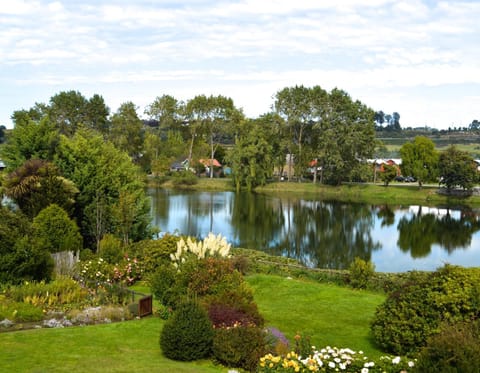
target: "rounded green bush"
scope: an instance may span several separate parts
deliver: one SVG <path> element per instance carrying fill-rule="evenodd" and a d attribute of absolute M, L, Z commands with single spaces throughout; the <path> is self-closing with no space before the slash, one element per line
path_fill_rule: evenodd
<path fill-rule="evenodd" d="M 401 286 L 389 293 L 385 302 L 377 308 L 371 327 L 372 333 L 377 343 L 388 352 L 401 355 L 415 352 L 425 344 L 428 337 L 438 332 L 442 322 L 454 322 L 471 319 L 480 315 L 480 268 L 467 268 L 448 265 L 431 273 L 412 272 Z"/>
<path fill-rule="evenodd" d="M 375 274 L 375 268 L 374 264 L 370 261 L 366 261 L 358 257 L 356 257 L 349 267 L 349 279 L 350 285 L 354 288 L 363 289 L 367 288 L 370 280 Z"/>
<path fill-rule="evenodd" d="M 215 329 L 215 335 L 213 341 L 213 353 L 216 360 L 227 366 L 241 368 L 251 372 L 255 372 L 261 357 L 266 353 L 266 342 L 265 333 L 260 327 L 240 325 L 235 327 L 225 328 L 219 328 Z"/>
<path fill-rule="evenodd" d="M 429 338 L 426 346 L 421 351 L 418 357 L 416 367 L 418 372 L 428 373 L 435 372 L 469 373 L 480 372 L 480 320 L 449 324 L 442 328 L 441 332 Z"/>
<path fill-rule="evenodd" d="M 166 321 L 160 335 L 160 346 L 165 356 L 173 360 L 188 361 L 196 360 L 208 357 L 211 353 L 213 340 L 213 328 L 207 314 L 196 302 L 189 301 L 179 305 L 177 309 L 173 314 L 171 318 Z"/>

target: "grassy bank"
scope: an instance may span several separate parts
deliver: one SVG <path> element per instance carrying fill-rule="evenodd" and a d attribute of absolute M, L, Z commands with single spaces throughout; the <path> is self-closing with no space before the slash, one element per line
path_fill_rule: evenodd
<path fill-rule="evenodd" d="M 480 197 L 457 198 L 444 196 L 437 193 L 438 186 L 425 186 L 419 189 L 418 184 L 395 183 L 386 187 L 381 184 L 347 184 L 339 186 L 331 186 L 308 183 L 286 182 L 275 182 L 256 189 L 257 192 L 271 194 L 294 194 L 299 197 L 329 199 L 350 202 L 359 202 L 375 204 L 412 204 L 435 205 L 447 204 L 454 205 L 469 205 L 480 206 Z"/>
<path fill-rule="evenodd" d="M 426 185 L 419 189 L 417 183 L 408 184 L 395 182 L 386 187 L 381 183 L 373 184 L 346 184 L 339 186 L 332 186 L 317 184 L 310 182 L 273 182 L 263 186 L 257 187 L 255 191 L 259 193 L 281 195 L 294 195 L 303 198 L 311 198 L 335 200 L 349 202 L 358 202 L 374 204 L 402 204 L 443 205 L 441 204 L 480 206 L 480 197 L 474 196 L 464 198 L 443 196 L 437 193 L 438 185 Z M 227 178 L 199 178 L 196 184 L 181 187 L 190 190 L 213 191 L 234 191 L 231 179 Z M 160 184 L 153 179 L 149 179 L 149 186 L 153 187 L 158 186 L 169 188 L 173 188 L 172 181 L 167 181 Z"/>
<path fill-rule="evenodd" d="M 170 361 L 162 356 L 159 345 L 159 337 L 164 321 L 156 317 L 150 317 L 145 319 L 119 323 L 59 329 L 45 329 L 0 333 L 0 371 L 5 372 L 143 372 L 228 372 L 226 368 L 215 365 L 209 361 L 186 363 Z M 363 350 L 369 358 L 381 355 L 368 337 L 369 323 L 373 315 L 375 307 L 383 301 L 384 296 L 380 294 L 354 290 L 337 286 L 268 275 L 252 275 L 246 279 L 254 291 L 255 299 L 266 320 L 266 325 L 278 328 L 291 340 L 297 332 L 310 335 L 312 342 L 318 347 L 328 345 Z"/>

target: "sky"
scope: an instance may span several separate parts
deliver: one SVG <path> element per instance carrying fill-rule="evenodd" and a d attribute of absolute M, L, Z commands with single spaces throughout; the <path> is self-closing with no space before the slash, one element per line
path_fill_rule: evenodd
<path fill-rule="evenodd" d="M 467 126 L 475 119 L 480 119 L 480 1 L 384 0 L 247 0 L 218 1 L 198 0 L 84 0 L 80 1 L 10 0 L 2 2 L 0 9 L 0 124 L 12 128 L 10 117 L 15 110 L 28 109 L 36 103 L 48 103 L 51 97 L 60 92 L 74 90 L 89 98 L 95 94 L 101 95 L 113 113 L 121 104 L 130 101 L 137 106 L 139 116 L 146 119 L 145 108 L 158 97 L 167 94 L 185 102 L 200 94 L 228 96 L 250 118 L 272 111 L 275 93 L 286 87 L 318 85 L 329 91 L 336 87 L 375 110 L 399 114 L 402 128 L 424 126 L 442 129 Z"/>

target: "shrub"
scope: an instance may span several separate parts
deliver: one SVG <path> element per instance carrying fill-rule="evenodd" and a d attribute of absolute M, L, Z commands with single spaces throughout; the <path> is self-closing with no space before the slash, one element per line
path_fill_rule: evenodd
<path fill-rule="evenodd" d="M 227 243 L 226 239 L 220 235 L 216 236 L 212 233 L 209 233 L 207 237 L 202 241 L 193 240 L 188 236 L 186 242 L 182 237 L 177 243 L 177 249 L 175 253 L 170 256 L 172 260 L 177 267 L 180 267 L 187 258 L 192 256 L 197 259 L 204 259 L 209 257 L 224 258 L 228 257 L 230 254 L 231 245 Z"/>
<path fill-rule="evenodd" d="M 371 279 L 375 273 L 375 268 L 374 264 L 370 261 L 366 261 L 358 257 L 356 257 L 350 266 L 349 271 L 349 275 L 350 273 L 349 279 L 350 285 L 354 288 L 363 289 L 367 288 Z"/>
<path fill-rule="evenodd" d="M 249 287 L 244 282 L 237 287 L 211 296 L 205 297 L 204 303 L 205 303 L 212 323 L 216 326 L 231 326 L 236 323 L 239 323 L 243 325 L 255 325 L 260 327 L 264 325 L 264 320 L 259 311 L 256 303 L 254 302 L 253 295 Z"/>
<path fill-rule="evenodd" d="M 252 372 L 256 370 L 260 359 L 265 353 L 265 334 L 261 328 L 254 326 L 236 325 L 229 328 L 216 328 L 213 340 L 213 353 L 216 360 L 228 366 L 241 368 Z"/>
<path fill-rule="evenodd" d="M 151 290 L 155 297 L 157 299 L 165 306 L 170 307 L 175 309 L 178 303 L 182 301 L 186 295 L 186 285 L 183 285 L 177 276 L 179 275 L 174 267 L 171 265 L 163 265 L 158 268 L 154 274 L 150 276 L 150 284 Z"/>
<path fill-rule="evenodd" d="M 228 259 L 211 258 L 207 258 L 203 260 L 195 260 L 191 261 L 184 266 L 183 269 L 188 285 L 189 292 L 201 296 L 209 294 L 217 294 L 229 289 L 235 289 L 243 282 L 243 278 L 241 274 L 234 270 L 232 262 Z"/>
<path fill-rule="evenodd" d="M 28 303 L 11 301 L 12 300 L 1 299 L 0 295 L 0 321 L 6 319 L 15 322 L 29 322 L 38 321 L 42 320 L 44 315 L 41 307 L 38 307 Z"/>
<path fill-rule="evenodd" d="M 130 245 L 128 251 L 132 257 L 138 257 L 142 262 L 146 273 L 154 273 L 159 266 L 166 263 L 171 263 L 170 254 L 175 253 L 177 249 L 177 243 L 181 237 L 171 234 L 167 234 L 156 240 L 143 240 Z"/>
<path fill-rule="evenodd" d="M 427 344 L 421 351 L 418 357 L 417 368 L 419 372 L 448 372 L 469 373 L 480 372 L 480 320 L 478 320 L 445 325 L 439 333 L 430 337 L 427 342 Z"/>
<path fill-rule="evenodd" d="M 79 304 L 83 302 L 87 293 L 77 282 L 72 279 L 65 277 L 60 277 L 50 283 L 40 282 L 23 283 L 23 285 L 13 286 L 9 289 L 7 295 L 13 300 L 17 302 L 22 302 L 46 309 L 53 309 L 61 307 L 63 308 L 67 306 Z"/>
<path fill-rule="evenodd" d="M 171 318 L 166 321 L 160 335 L 160 345 L 164 355 L 168 358 L 175 360 L 186 361 L 191 361 L 208 357 L 211 353 L 213 337 L 213 328 L 206 312 L 195 302 L 189 301 L 179 305 L 177 309 L 173 314 Z"/>
<path fill-rule="evenodd" d="M 122 246 L 122 241 L 118 238 L 111 234 L 106 234 L 101 240 L 99 244 L 99 250 L 98 255 L 111 264 L 115 264 L 121 261 L 123 257 Z"/>
<path fill-rule="evenodd" d="M 66 251 L 78 251 L 82 246 L 82 237 L 78 227 L 74 220 L 70 219 L 66 211 L 61 207 L 55 204 L 51 204 L 39 212 L 37 216 L 33 220 L 32 226 L 34 230 L 33 235 L 38 247 L 52 253 Z"/>
<path fill-rule="evenodd" d="M 448 265 L 434 272 L 426 274 L 415 272 L 410 273 L 405 282 L 388 294 L 386 301 L 377 308 L 371 327 L 372 333 L 377 343 L 387 351 L 396 354 L 406 354 L 414 352 L 424 346 L 428 337 L 438 332 L 440 325 L 443 321 L 454 322 L 471 319 L 480 315 L 480 298 L 478 288 L 480 281 L 480 268 L 464 268 Z"/>
<path fill-rule="evenodd" d="M 194 185 L 198 183 L 198 178 L 192 172 L 188 171 L 184 171 L 180 172 L 172 173 L 172 183 L 174 187 L 189 186 Z"/>

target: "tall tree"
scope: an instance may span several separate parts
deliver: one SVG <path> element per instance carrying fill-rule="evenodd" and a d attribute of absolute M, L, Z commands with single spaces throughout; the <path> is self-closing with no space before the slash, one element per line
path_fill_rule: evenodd
<path fill-rule="evenodd" d="M 448 190 L 450 190 L 456 187 L 460 187 L 468 190 L 472 188 L 478 180 L 477 165 L 469 153 L 459 150 L 455 146 L 451 146 L 439 155 L 439 167 L 440 183 L 445 185 Z"/>
<path fill-rule="evenodd" d="M 87 120 L 88 106 L 88 101 L 80 92 L 71 90 L 72 91 L 61 92 L 51 97 L 48 112 L 50 118 L 62 134 L 72 136 L 81 125 L 84 125 Z"/>
<path fill-rule="evenodd" d="M 249 192 L 259 185 L 264 185 L 273 172 L 271 134 L 267 127 L 260 125 L 261 119 L 255 120 L 247 120 L 242 122 L 237 134 L 234 147 L 231 149 L 227 158 L 232 167 L 234 181 L 236 190 L 239 191 L 242 187 L 246 187 Z"/>
<path fill-rule="evenodd" d="M 52 160 L 59 142 L 59 137 L 58 132 L 52 122 L 46 116 L 42 117 L 37 121 L 32 119 L 28 113 L 24 111 L 14 112 L 14 129 L 9 133 L 6 144 L 0 148 L 0 157 L 6 162 L 8 171 L 12 171 L 23 165 L 27 160 L 35 158 L 35 159 Z"/>
<path fill-rule="evenodd" d="M 421 187 L 424 182 L 435 180 L 438 174 L 438 153 L 435 149 L 435 145 L 431 139 L 423 136 L 418 136 L 411 142 L 406 143 L 400 148 L 400 152 L 402 159 L 402 163 L 401 168 L 403 175 L 409 175 L 415 177 Z"/>
<path fill-rule="evenodd" d="M 98 131 L 106 137 L 110 130 L 111 125 L 109 120 L 110 110 L 106 104 L 103 97 L 95 93 L 88 101 L 86 105 L 86 116 L 85 121 L 86 126 L 90 128 Z"/>
<path fill-rule="evenodd" d="M 6 138 L 6 127 L 4 125 L 0 125 L 0 144 L 4 143 Z"/>
<path fill-rule="evenodd" d="M 120 105 L 119 109 L 113 115 L 111 119 L 111 126 L 110 139 L 120 150 L 124 151 L 130 155 L 134 161 L 138 161 L 141 155 L 143 146 L 143 124 L 137 113 L 137 108 L 133 102 L 127 102 Z"/>
<path fill-rule="evenodd" d="M 375 140 L 374 111 L 359 101 L 353 101 L 346 91 L 335 89 L 330 92 L 326 106 L 319 108 L 322 110 L 321 119 L 316 126 L 320 129 L 317 152 L 322 171 L 321 182 L 325 181 L 332 184 L 337 184 L 350 179 L 363 162 L 373 154 L 376 144 Z"/>
<path fill-rule="evenodd" d="M 150 222 L 148 201 L 145 196 L 144 185 L 139 168 L 133 164 L 127 153 L 123 152 L 94 132 L 83 130 L 76 133 L 72 138 L 62 137 L 60 147 L 55 159 L 56 163 L 66 177 L 75 182 L 80 192 L 77 199 L 76 220 L 79 222 L 82 234 L 87 245 L 98 244 L 105 233 L 113 233 L 122 238 L 123 233 L 116 224 L 112 211 L 119 200 L 122 192 L 128 193 L 135 196 L 135 204 L 131 206 L 135 217 L 128 233 L 129 240 L 135 241 L 150 236 L 149 224 Z"/>
<path fill-rule="evenodd" d="M 213 178 L 213 161 L 216 147 L 219 143 L 221 136 L 226 134 L 234 127 L 235 123 L 239 123 L 243 116 L 240 110 L 235 107 L 232 99 L 222 96 L 211 96 L 199 95 L 188 101 L 186 105 L 186 115 L 189 121 L 189 125 L 191 129 L 191 141 L 189 156 L 189 164 L 191 164 L 194 137 L 198 136 L 199 130 L 207 137 L 210 148 L 210 159 L 211 167 L 209 167 L 210 177 Z"/>
<path fill-rule="evenodd" d="M 326 92 L 318 86 L 311 88 L 307 88 L 302 85 L 283 89 L 276 93 L 274 106 L 277 113 L 284 118 L 287 125 L 291 133 L 291 138 L 290 154 L 294 154 L 295 158 L 295 169 L 298 176 L 301 176 L 309 161 L 305 156 L 304 147 L 315 123 L 318 123 L 322 115 L 323 104 L 327 96 Z"/>
<path fill-rule="evenodd" d="M 153 103 L 146 108 L 145 112 L 149 117 L 158 121 L 160 129 L 171 130 L 178 130 L 183 121 L 183 115 L 184 105 L 172 96 L 168 95 L 163 95 L 156 98 Z"/>

